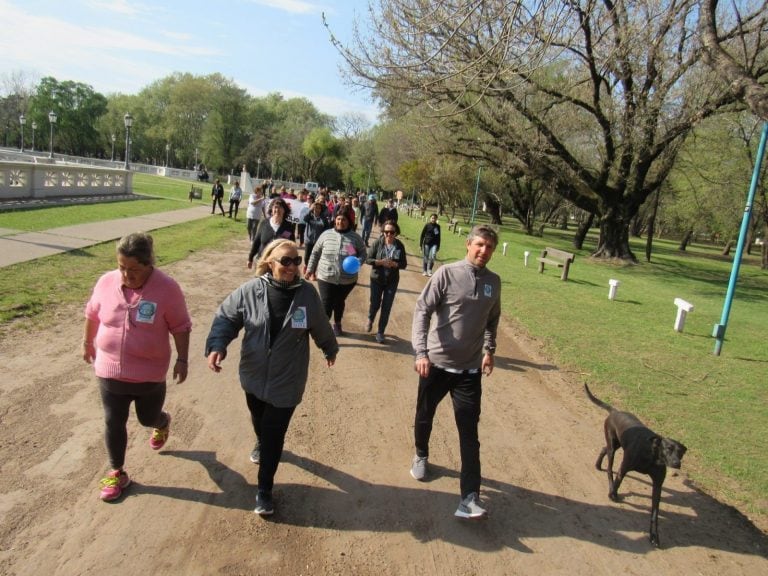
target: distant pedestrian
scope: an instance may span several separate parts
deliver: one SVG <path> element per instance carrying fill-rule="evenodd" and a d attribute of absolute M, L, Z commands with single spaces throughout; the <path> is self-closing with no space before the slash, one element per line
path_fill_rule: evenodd
<path fill-rule="evenodd" d="M 378 222 L 378 218 L 379 212 L 375 194 L 370 194 L 367 199 L 362 208 L 362 238 L 366 247 L 369 245 L 369 241 L 373 226 Z"/>
<path fill-rule="evenodd" d="M 450 393 L 459 437 L 461 462 L 460 483 L 461 499 L 454 516 L 464 518 L 475 518 L 487 515 L 479 499 L 481 480 L 480 448 L 478 430 L 481 408 L 481 376 L 493 372 L 497 329 L 500 316 L 500 277 L 486 267 L 499 241 L 494 229 L 483 225 L 472 227 L 466 242 L 467 255 L 462 260 L 441 266 L 428 282 L 417 301 L 412 328 L 412 344 L 416 359 L 414 367 L 419 376 L 414 433 L 416 453 L 412 461 L 411 474 L 419 482 L 426 478 L 429 453 L 429 443 L 436 409 L 446 395 Z"/>
<path fill-rule="evenodd" d="M 370 301 L 366 331 L 370 332 L 380 309 L 380 314 L 375 338 L 378 343 L 384 343 L 386 329 L 399 282 L 399 271 L 407 268 L 406 250 L 403 244 L 397 237 L 400 232 L 398 224 L 392 221 L 386 221 L 382 226 L 382 233 L 372 246 L 368 249 L 366 263 L 371 265 L 370 282 Z"/>
<path fill-rule="evenodd" d="M 259 222 L 266 218 L 266 200 L 264 196 L 262 185 L 257 185 L 249 197 L 247 211 L 247 228 L 250 242 L 252 242 Z"/>
<path fill-rule="evenodd" d="M 216 373 L 220 372 L 230 343 L 244 329 L 238 371 L 257 442 L 250 454 L 250 461 L 259 465 L 255 513 L 264 516 L 274 514 L 273 488 L 275 475 L 280 462 L 287 430 L 296 407 L 302 400 L 307 381 L 310 352 L 309 341 L 310 337 L 321 350 L 329 367 L 334 365 L 339 348 L 314 286 L 301 278 L 298 267 L 301 261 L 296 244 L 290 240 L 279 239 L 270 243 L 263 252 L 256 266 L 256 278 L 249 280 L 227 296 L 216 312 L 206 343 L 205 353 L 209 368 Z"/>
<path fill-rule="evenodd" d="M 224 188 L 219 179 L 217 178 L 214 183 L 212 187 L 211 193 L 212 201 L 212 210 L 211 214 L 215 214 L 217 204 L 221 211 L 221 215 L 225 217 L 225 212 L 223 206 Z"/>
<path fill-rule="evenodd" d="M 420 245 L 422 252 L 422 264 L 423 270 L 422 274 L 425 276 L 432 276 L 433 268 L 437 252 L 440 248 L 441 232 L 437 214 L 432 214 L 429 221 L 422 230 L 420 237 Z"/>
<path fill-rule="evenodd" d="M 171 416 L 163 410 L 166 394 L 166 380 L 172 354 L 170 342 L 173 338 L 177 356 L 173 365 L 173 378 L 182 384 L 187 378 L 191 321 L 182 290 L 174 280 L 156 267 L 152 236 L 144 233 L 134 233 L 121 238 L 116 247 L 117 269 L 102 275 L 96 283 L 86 307 L 82 349 L 82 358 L 94 366 L 105 416 L 105 439 L 111 470 L 100 482 L 100 498 L 104 501 L 116 500 L 132 482 L 124 468 L 128 440 L 127 425 L 132 402 L 140 424 L 154 429 L 148 443 L 153 450 L 162 449 L 169 436 Z"/>
<path fill-rule="evenodd" d="M 360 236 L 351 229 L 349 221 L 343 213 L 336 216 L 333 227 L 320 235 L 312 251 L 307 267 L 307 279 L 318 281 L 318 288 L 325 311 L 329 319 L 333 317 L 333 329 L 336 336 L 343 336 L 342 323 L 346 299 L 356 284 L 359 271 L 349 272 L 344 269 L 344 260 L 350 256 L 362 262 L 366 254 L 365 246 Z"/>
<path fill-rule="evenodd" d="M 242 198 L 242 190 L 239 181 L 236 181 L 233 187 L 230 192 L 229 199 L 229 213 L 228 215 L 231 219 L 234 211 L 234 220 L 237 220 L 237 216 L 240 202 Z"/>
<path fill-rule="evenodd" d="M 398 221 L 398 215 L 397 208 L 395 207 L 393 199 L 389 198 L 387 202 L 386 206 L 382 209 L 378 217 L 378 220 L 380 224 L 389 220 L 396 222 Z"/>
<path fill-rule="evenodd" d="M 254 235 L 248 258 L 247 268 L 252 269 L 254 258 L 260 257 L 261 253 L 272 240 L 277 239 L 286 239 L 295 241 L 294 224 L 290 219 L 291 209 L 286 200 L 276 197 L 271 200 L 267 212 L 268 218 L 261 221 Z"/>

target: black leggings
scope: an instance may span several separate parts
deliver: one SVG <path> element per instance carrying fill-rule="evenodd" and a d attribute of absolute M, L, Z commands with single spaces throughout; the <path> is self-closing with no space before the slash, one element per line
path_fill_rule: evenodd
<path fill-rule="evenodd" d="M 127 424 L 131 402 L 135 402 L 135 407 L 137 418 L 140 424 L 146 427 L 161 428 L 168 424 L 167 417 L 162 411 L 166 394 L 166 382 L 131 383 L 112 379 L 99 378 L 100 391 L 105 414 L 105 441 L 111 467 L 116 470 L 124 467 L 127 444 Z"/>
<path fill-rule="evenodd" d="M 345 309 L 345 301 L 348 296 L 356 284 L 333 284 L 318 279 L 318 291 L 326 314 L 330 321 L 332 314 L 335 324 L 341 324 L 342 319 Z"/>
<path fill-rule="evenodd" d="M 274 478 L 281 458 L 286 432 L 296 407 L 282 408 L 276 407 L 261 400 L 252 394 L 245 392 L 247 405 L 251 415 L 251 420 L 260 448 L 260 457 L 258 477 L 258 491 L 272 492 Z"/>

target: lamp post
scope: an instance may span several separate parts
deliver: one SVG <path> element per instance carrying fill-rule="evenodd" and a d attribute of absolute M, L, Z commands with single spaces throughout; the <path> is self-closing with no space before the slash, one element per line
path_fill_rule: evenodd
<path fill-rule="evenodd" d="M 196 146 L 195 151 L 195 159 L 194 166 L 197 171 L 198 167 L 198 149 Z"/>
<path fill-rule="evenodd" d="M 166 159 L 165 166 L 168 167 L 169 161 L 169 157 L 170 145 L 168 142 L 165 146 L 166 154 Z"/>
<path fill-rule="evenodd" d="M 372 167 L 369 163 L 368 168 L 367 187 L 367 195 L 370 195 L 370 189 L 371 169 Z"/>
<path fill-rule="evenodd" d="M 259 157 L 257 160 L 257 172 L 256 179 L 258 182 L 260 175 L 260 168 L 261 160 Z"/>
<path fill-rule="evenodd" d="M 124 114 L 124 123 L 126 130 L 125 162 L 124 164 L 124 168 L 126 171 L 130 169 L 130 131 L 133 121 L 133 116 L 129 113 Z"/>
<path fill-rule="evenodd" d="M 480 177 L 481 173 L 482 165 L 478 166 L 478 172 L 476 182 L 476 187 L 475 191 L 472 211 L 470 225 L 474 226 L 477 203 L 479 188 Z"/>
<path fill-rule="evenodd" d="M 31 125 L 32 129 L 32 151 L 34 151 L 35 147 L 35 132 L 37 128 L 37 124 L 34 120 Z"/>
<path fill-rule="evenodd" d="M 24 150 L 24 128 L 26 123 L 26 119 L 23 113 L 19 116 L 19 120 L 21 128 L 21 139 L 20 150 L 23 154 Z"/>
<path fill-rule="evenodd" d="M 111 152 L 111 161 L 114 162 L 114 154 L 115 148 L 116 136 L 113 132 L 111 135 L 111 141 L 112 145 Z"/>
<path fill-rule="evenodd" d="M 54 126 L 57 121 L 57 117 L 56 112 L 50 111 L 48 115 L 50 126 L 50 146 L 49 159 L 53 159 L 54 156 L 53 151 L 53 146 Z"/>

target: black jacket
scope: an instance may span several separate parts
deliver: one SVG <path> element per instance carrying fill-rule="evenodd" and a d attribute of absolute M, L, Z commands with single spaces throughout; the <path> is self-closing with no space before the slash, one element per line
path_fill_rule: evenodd
<path fill-rule="evenodd" d="M 285 238 L 295 242 L 294 223 L 287 220 L 283 221 L 276 231 L 273 229 L 269 217 L 260 221 L 254 236 L 248 259 L 248 263 L 253 262 L 254 258 L 259 256 L 263 250 L 273 239 Z"/>

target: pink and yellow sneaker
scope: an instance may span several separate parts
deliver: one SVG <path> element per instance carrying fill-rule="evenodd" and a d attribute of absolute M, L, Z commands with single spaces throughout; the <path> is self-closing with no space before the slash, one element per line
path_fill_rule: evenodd
<path fill-rule="evenodd" d="M 169 436 L 170 430 L 171 418 L 170 414 L 166 413 L 167 423 L 164 428 L 154 428 L 149 442 L 150 446 L 153 450 L 160 450 L 165 444 Z"/>
<path fill-rule="evenodd" d="M 112 501 L 118 499 L 121 495 L 124 489 L 130 485 L 131 481 L 127 473 L 123 470 L 113 470 L 106 475 L 100 482 L 101 491 L 100 492 L 100 499 L 103 501 Z"/>

